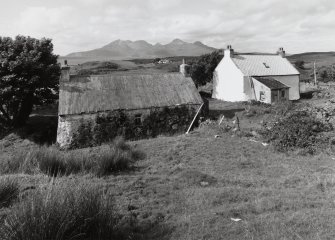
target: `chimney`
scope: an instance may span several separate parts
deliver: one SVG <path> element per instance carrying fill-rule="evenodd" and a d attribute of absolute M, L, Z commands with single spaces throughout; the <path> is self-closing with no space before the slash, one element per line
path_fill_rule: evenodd
<path fill-rule="evenodd" d="M 284 58 L 285 58 L 285 49 L 284 51 L 283 47 L 280 47 L 277 52 L 277 54 Z"/>
<path fill-rule="evenodd" d="M 231 45 L 228 45 L 226 49 L 224 51 L 224 57 L 226 57 L 233 58 L 234 54 L 234 50 Z"/>
<path fill-rule="evenodd" d="M 180 73 L 181 73 L 186 77 L 190 77 L 190 65 L 186 64 L 184 59 L 183 58 L 182 64 L 180 66 Z"/>
<path fill-rule="evenodd" d="M 68 60 L 64 60 L 64 65 L 61 66 L 61 73 L 60 82 L 69 82 L 70 80 L 70 66 L 68 66 L 67 61 Z"/>

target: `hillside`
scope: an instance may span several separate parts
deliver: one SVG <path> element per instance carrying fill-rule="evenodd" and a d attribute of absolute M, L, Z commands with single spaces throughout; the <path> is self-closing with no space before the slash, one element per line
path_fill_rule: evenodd
<path fill-rule="evenodd" d="M 304 53 L 291 55 L 287 57 L 289 61 L 293 64 L 297 61 L 304 61 L 304 68 L 300 68 L 296 69 L 301 73 L 301 80 L 307 81 L 312 79 L 313 77 L 314 62 L 315 62 L 317 71 L 317 73 L 319 73 L 323 72 L 324 70 L 331 71 L 330 69 L 335 63 L 335 52 L 308 52 Z M 316 76 L 318 76 L 318 80 L 322 80 L 319 75 Z"/>
<path fill-rule="evenodd" d="M 211 124 L 205 125 L 188 135 L 165 137 L 131 142 L 131 146 L 137 146 L 145 152 L 147 157 L 136 164 L 136 168 L 131 171 L 99 178 L 93 175 L 77 174 L 55 179 L 65 183 L 79 182 L 98 189 L 103 188 L 115 199 L 121 212 L 133 216 L 140 226 L 147 226 L 142 232 L 150 235 L 140 239 L 267 239 L 334 239 L 335 235 L 334 185 L 333 176 L 335 165 L 331 155 L 320 153 L 315 156 L 275 152 L 271 146 L 267 146 L 248 137 L 240 137 L 218 126 L 217 121 Z M 34 145 L 31 141 L 21 139 L 12 134 L 0 140 L 0 158 L 4 164 L 14 152 L 29 152 Z M 23 173 L 25 174 L 10 175 L 18 180 L 22 189 L 30 189 L 47 184 L 51 180 L 44 174 Z M 244 111 L 238 104 L 228 106 L 215 101 L 216 109 L 224 107 L 227 118 L 222 125 L 232 124 L 229 112 Z M 241 128 L 251 127 L 250 122 L 257 123 L 267 115 L 271 118 L 271 114 L 262 114 L 254 117 L 241 118 Z M 76 150 L 75 155 L 101 151 L 102 147 Z"/>
<path fill-rule="evenodd" d="M 154 45 L 147 42 L 143 40 L 133 41 L 125 40 L 117 40 L 110 43 L 100 48 L 88 51 L 71 53 L 64 57 L 71 58 L 83 58 L 92 60 L 113 59 L 121 59 L 144 58 L 169 57 L 170 56 L 197 56 L 214 51 L 217 49 L 207 46 L 199 41 L 192 43 L 185 42 L 179 39 L 176 39 L 171 42 L 167 44 L 163 45 L 158 43 Z"/>
<path fill-rule="evenodd" d="M 305 52 L 307 53 L 296 54 L 288 56 L 288 58 L 290 61 L 294 61 L 301 60 L 307 63 L 313 63 L 314 61 L 319 64 L 324 65 L 328 65 L 335 64 L 335 52 Z"/>

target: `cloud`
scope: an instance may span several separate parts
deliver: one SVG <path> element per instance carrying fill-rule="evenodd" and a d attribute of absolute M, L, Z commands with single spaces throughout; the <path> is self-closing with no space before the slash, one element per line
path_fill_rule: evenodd
<path fill-rule="evenodd" d="M 215 47 L 223 47 L 229 43 L 243 51 L 273 51 L 280 46 L 284 46 L 290 52 L 333 50 L 335 46 L 334 40 L 335 34 L 333 30 L 335 23 L 335 1 L 329 0 L 265 0 L 229 0 L 195 0 L 191 1 L 181 0 L 171 0 L 167 1 L 149 0 L 136 1 L 130 0 L 75 0 L 71 1 L 59 0 L 57 3 L 39 0 L 35 0 L 36 4 L 22 8 L 19 12 L 19 16 L 11 19 L 9 27 L 0 28 L 5 34 L 23 34 L 38 37 L 48 37 L 53 39 L 56 52 L 61 54 L 100 47 L 116 39 L 125 39 L 134 40 L 143 39 L 154 43 L 159 42 L 166 43 L 175 38 L 179 38 L 189 41 L 195 41 L 199 40 Z"/>

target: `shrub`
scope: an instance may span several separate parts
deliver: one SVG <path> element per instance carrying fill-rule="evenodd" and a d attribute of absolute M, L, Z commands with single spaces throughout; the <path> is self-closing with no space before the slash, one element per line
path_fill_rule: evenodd
<path fill-rule="evenodd" d="M 0 209 L 4 207 L 9 207 L 15 199 L 17 199 L 19 195 L 19 186 L 18 182 L 15 179 L 7 177 L 5 178 L 1 178 L 0 181 Z"/>
<path fill-rule="evenodd" d="M 293 104 L 292 101 L 286 100 L 288 101 L 283 101 L 277 102 L 273 105 L 273 109 L 276 115 L 280 115 L 283 116 L 290 112 L 293 108 Z"/>
<path fill-rule="evenodd" d="M 286 117 L 281 119 L 273 125 L 273 127 L 264 130 L 263 133 L 267 141 L 273 142 L 276 149 L 280 151 L 286 151 L 293 148 L 298 148 L 307 149 L 312 154 L 315 150 L 315 145 L 317 142 L 317 136 L 320 132 L 328 130 L 328 127 L 316 119 L 311 115 L 307 112 L 303 111 L 297 111 L 299 112 L 294 112 Z"/>
<path fill-rule="evenodd" d="M 65 184 L 60 183 L 52 184 L 46 187 L 41 187 L 29 195 L 21 202 L 13 206 L 10 213 L 5 219 L 5 224 L 0 225 L 0 234 L 3 240 L 25 239 L 30 240 L 49 239 L 47 240 L 60 239 L 129 239 L 130 232 L 121 231 L 121 219 L 115 208 L 113 199 L 105 194 L 94 186 L 89 184 L 79 184 L 77 183 Z"/>

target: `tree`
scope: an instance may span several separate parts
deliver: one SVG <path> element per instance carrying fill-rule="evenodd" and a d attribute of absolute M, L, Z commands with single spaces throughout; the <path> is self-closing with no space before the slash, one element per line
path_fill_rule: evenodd
<path fill-rule="evenodd" d="M 298 60 L 294 63 L 295 65 L 298 69 L 305 69 L 304 66 L 305 62 L 302 60 Z"/>
<path fill-rule="evenodd" d="M 13 127 L 18 127 L 24 125 L 32 111 L 34 105 L 49 103 L 54 102 L 58 95 L 58 83 L 60 72 L 60 67 L 57 61 L 58 56 L 53 54 L 53 45 L 50 39 L 43 38 L 39 40 L 34 38 L 22 36 L 18 36 L 14 39 L 7 37 L 0 37 L 0 126 Z"/>
<path fill-rule="evenodd" d="M 214 71 L 219 62 L 221 61 L 223 56 L 221 55 L 219 51 L 215 51 L 211 53 L 203 55 L 199 57 L 198 61 L 197 61 L 191 65 L 190 74 L 197 87 L 205 84 L 212 81 Z"/>
<path fill-rule="evenodd" d="M 328 73 L 327 70 L 325 70 L 321 72 L 320 76 L 324 82 L 328 77 Z"/>

